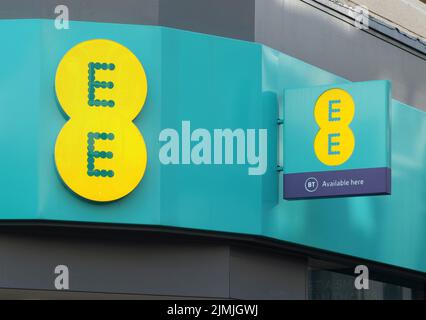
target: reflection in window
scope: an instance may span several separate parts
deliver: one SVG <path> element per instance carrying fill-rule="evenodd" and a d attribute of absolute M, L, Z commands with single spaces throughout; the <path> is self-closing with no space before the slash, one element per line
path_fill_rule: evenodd
<path fill-rule="evenodd" d="M 320 261 L 321 260 L 310 259 L 308 273 L 308 283 L 307 287 L 308 299 L 317 300 L 403 300 L 424 299 L 424 283 L 421 281 L 410 281 L 393 276 L 391 272 L 387 272 L 386 276 L 380 273 L 374 272 L 374 277 L 372 277 L 372 271 L 370 267 L 369 282 L 369 289 L 363 289 L 359 290 L 355 288 L 355 280 L 358 274 L 354 274 L 355 265 L 352 267 L 344 266 L 330 262 Z M 393 277 L 389 279 L 389 274 Z"/>
<path fill-rule="evenodd" d="M 388 283 L 373 280 L 369 280 L 369 290 L 357 290 L 354 285 L 355 276 L 324 270 L 311 270 L 309 276 L 309 299 L 319 300 L 317 299 L 348 300 L 392 300 L 396 299 L 401 300 L 413 300 L 412 289 Z"/>

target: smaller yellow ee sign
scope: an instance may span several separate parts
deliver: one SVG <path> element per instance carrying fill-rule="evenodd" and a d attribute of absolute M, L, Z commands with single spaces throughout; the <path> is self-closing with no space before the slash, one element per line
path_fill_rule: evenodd
<path fill-rule="evenodd" d="M 349 126 L 352 121 L 355 114 L 355 105 L 353 99 L 349 93 L 341 89 L 330 89 L 323 93 L 316 102 L 314 112 L 315 119 L 320 129 L 317 134 L 314 141 L 314 148 L 317 158 L 324 164 L 330 166 L 338 166 L 346 162 L 351 156 L 355 147 L 355 140 L 353 132 Z"/>
<path fill-rule="evenodd" d="M 79 43 L 67 52 L 57 68 L 55 86 L 57 98 L 64 111 L 70 118 L 59 133 L 55 147 L 55 161 L 58 172 L 67 186 L 77 194 L 87 199 L 104 202 L 116 200 L 127 195 L 136 187 L 143 177 L 147 162 L 147 152 L 144 140 L 136 125 L 132 122 L 142 109 L 147 95 L 147 82 L 145 72 L 141 63 L 129 49 L 120 44 L 110 40 L 97 39 Z"/>

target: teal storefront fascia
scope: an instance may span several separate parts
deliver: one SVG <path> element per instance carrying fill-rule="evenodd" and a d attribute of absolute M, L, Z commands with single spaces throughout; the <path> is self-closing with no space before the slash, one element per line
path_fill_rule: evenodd
<path fill-rule="evenodd" d="M 391 103 L 391 144 L 392 194 L 383 196 L 287 201 L 282 199 L 282 174 L 277 172 L 279 127 L 277 123 L 285 89 L 345 83 L 349 81 L 260 44 L 194 33 L 162 27 L 88 22 L 71 22 L 69 30 L 56 30 L 52 20 L 0 20 L 0 34 L 2 41 L 0 83 L 0 143 L 2 154 L 0 161 L 1 190 L 0 195 L 0 220 L 46 220 L 165 226 L 258 235 L 419 271 L 426 272 L 426 113 L 395 100 Z M 56 137 L 67 120 L 56 99 L 54 84 L 56 68 L 66 52 L 78 43 L 92 39 L 111 39 L 129 48 L 143 64 L 148 79 L 148 95 L 143 109 L 134 122 L 144 136 L 148 152 L 148 162 L 145 175 L 136 189 L 123 199 L 108 203 L 97 203 L 82 199 L 64 185 L 56 170 L 53 155 Z M 162 165 L 158 158 L 160 148 L 159 135 L 164 128 L 180 129 L 183 121 L 190 121 L 192 129 L 239 128 L 268 129 L 267 171 L 262 175 L 247 175 L 248 165 Z"/>

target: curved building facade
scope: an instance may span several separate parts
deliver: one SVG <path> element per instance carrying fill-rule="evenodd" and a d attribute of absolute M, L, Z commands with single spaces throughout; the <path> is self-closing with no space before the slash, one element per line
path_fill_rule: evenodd
<path fill-rule="evenodd" d="M 376 19 L 360 25 L 358 16 L 333 2 L 306 0 L 221 0 L 65 1 L 59 8 L 54 1 L 11 1 L 0 4 L 0 34 L 5 44 L 0 56 L 5 63 L 0 76 L 0 144 L 7 155 L 0 159 L 1 192 L 0 199 L 0 298 L 116 298 L 145 299 L 168 298 L 280 299 L 424 299 L 426 274 L 426 103 L 426 43 Z M 355 116 L 351 125 L 355 138 L 351 159 L 340 170 L 386 167 L 386 192 L 352 193 L 358 197 L 284 200 L 288 156 L 304 145 L 288 148 L 307 135 L 310 116 L 298 111 L 315 89 L 349 87 L 359 82 L 370 87 L 363 100 L 355 100 Z M 360 273 L 369 278 L 369 289 L 356 288 Z M 290 93 L 305 88 L 290 112 Z M 299 165 L 312 164 L 305 153 Z M 381 85 L 387 92 L 376 100 Z M 363 119 L 357 112 L 369 114 Z"/>

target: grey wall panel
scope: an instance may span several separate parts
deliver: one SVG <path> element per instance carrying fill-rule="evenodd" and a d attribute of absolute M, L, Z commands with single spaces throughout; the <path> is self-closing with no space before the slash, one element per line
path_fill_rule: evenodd
<path fill-rule="evenodd" d="M 63 0 L 59 1 L 55 0 L 0 0 L 0 18 L 44 18 L 53 19 L 57 16 L 54 11 L 57 5 L 66 5 L 69 10 L 69 20 L 92 21 L 120 23 L 140 24 L 157 25 L 159 13 L 159 0 Z"/>
<path fill-rule="evenodd" d="M 69 20 L 75 20 L 156 25 L 161 25 L 210 34 L 252 41 L 254 40 L 254 30 L 255 0 L 146 0 L 64 0 L 59 3 L 55 0 L 0 0 L 0 18 L 46 18 L 55 19 L 54 9 L 59 4 L 66 5 L 69 9 Z"/>
<path fill-rule="evenodd" d="M 55 266 L 62 264 L 69 266 L 70 276 L 70 290 L 75 291 L 139 294 L 225 298 L 229 297 L 229 248 L 225 246 L 181 242 L 177 241 L 123 241 L 118 238 L 113 239 L 78 237 L 64 237 L 49 235 L 37 235 L 0 233 L 0 288 L 18 288 L 54 290 Z"/>
<path fill-rule="evenodd" d="M 32 293 L 21 290 L 50 290 L 35 297 L 55 297 L 54 270 L 57 265 L 65 265 L 69 267 L 70 292 L 126 294 L 141 298 L 167 297 L 263 299 L 306 299 L 307 259 L 258 246 L 245 245 L 241 246 L 233 241 L 215 240 L 207 238 L 156 232 L 113 230 L 84 229 L 53 227 L 47 229 L 35 227 L 10 227 L 2 226 L 0 230 L 0 297 L 7 297 L 9 288 L 17 296 L 27 297 Z M 65 299 L 77 298 L 78 294 L 56 296 Z"/>
<path fill-rule="evenodd" d="M 392 81 L 394 98 L 422 109 L 426 110 L 426 60 L 389 43 L 348 23 L 299 0 L 256 0 L 256 17 L 255 40 L 314 65 L 353 81 L 360 81 L 378 79 L 388 79 Z"/>
<path fill-rule="evenodd" d="M 287 256 L 267 251 L 262 251 L 232 247 L 230 259 L 230 294 L 231 298 L 244 299 L 305 299 L 306 295 L 305 290 L 306 286 L 307 268 L 307 259 Z"/>
<path fill-rule="evenodd" d="M 134 295 L 126 294 L 98 293 L 88 292 L 61 291 L 43 290 L 13 289 L 0 289 L 0 300 L 53 300 L 95 300 L 155 300 L 162 299 L 172 300 L 195 299 L 205 299 L 197 297 L 167 296 L 132 294 Z"/>
<path fill-rule="evenodd" d="M 41 0 L 15 0 L 17 1 L 9 0 L 0 0 L 0 19 L 28 18 L 41 18 L 42 9 L 41 8 L 42 3 Z M 52 9 L 53 14 L 54 9 Z"/>
<path fill-rule="evenodd" d="M 252 41 L 254 38 L 254 30 L 255 0 L 160 0 L 160 15 L 159 24 L 166 26 L 222 36 Z"/>

